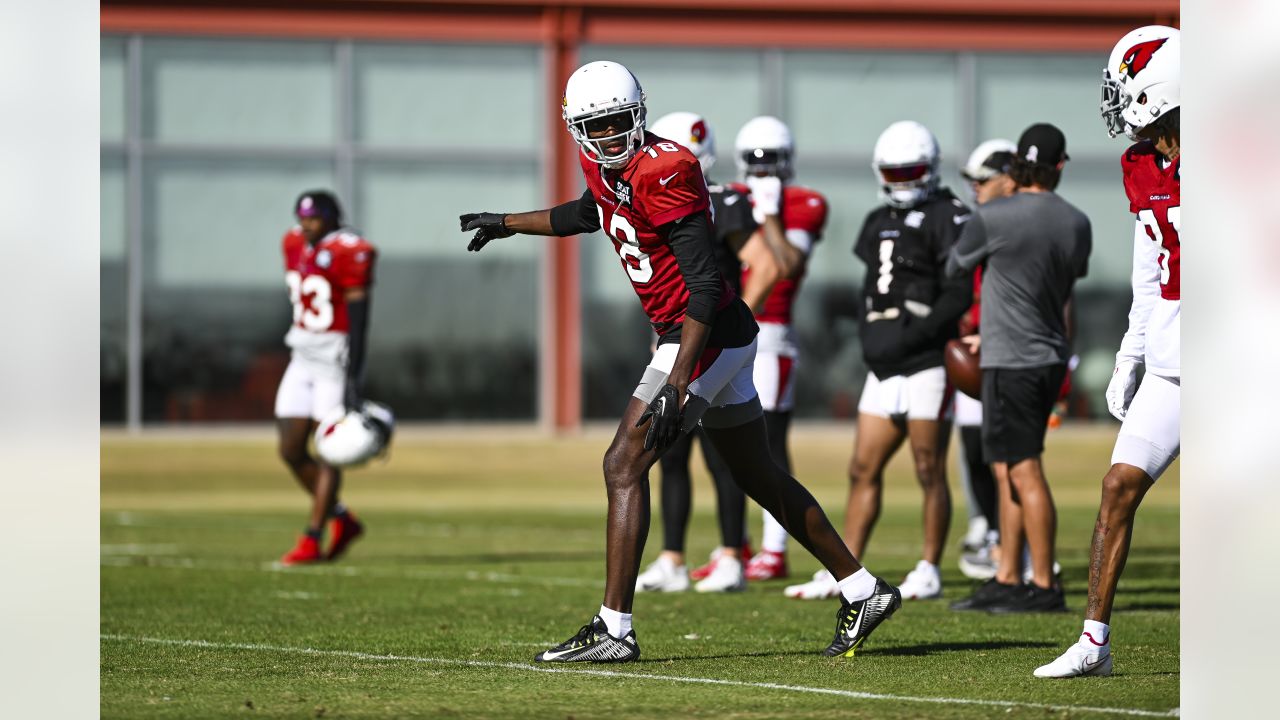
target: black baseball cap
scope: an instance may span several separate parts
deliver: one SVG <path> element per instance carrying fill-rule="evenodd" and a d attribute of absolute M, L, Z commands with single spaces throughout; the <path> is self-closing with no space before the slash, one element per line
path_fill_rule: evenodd
<path fill-rule="evenodd" d="M 1056 166 L 1062 162 L 1070 159 L 1066 151 L 1066 139 L 1061 130 L 1049 123 L 1037 123 L 1027 128 L 1021 135 L 1017 144 L 1017 158 L 1029 162 L 1052 166 Z"/>

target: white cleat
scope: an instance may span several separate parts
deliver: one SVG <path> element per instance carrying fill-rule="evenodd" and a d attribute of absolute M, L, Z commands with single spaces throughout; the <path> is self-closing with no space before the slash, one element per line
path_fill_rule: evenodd
<path fill-rule="evenodd" d="M 837 583 L 833 576 L 826 570 L 821 570 L 815 573 L 812 580 L 805 583 L 789 586 L 784 589 L 784 595 L 789 598 L 802 599 L 825 599 L 837 597 L 840 593 Z"/>
<path fill-rule="evenodd" d="M 942 585 L 939 571 L 936 566 L 922 559 L 914 569 L 910 572 L 899 586 L 902 599 L 924 600 L 942 597 Z"/>
<path fill-rule="evenodd" d="M 668 558 L 661 556 L 651 564 L 637 577 L 636 592 L 682 592 L 688 590 L 690 584 L 686 565 L 675 566 Z"/>
<path fill-rule="evenodd" d="M 721 555 L 715 562 L 713 569 L 709 575 L 695 584 L 695 590 L 700 593 L 721 592 L 740 592 L 746 589 L 746 580 L 744 567 L 739 558 Z"/>
<path fill-rule="evenodd" d="M 1113 667 L 1112 656 L 1108 645 L 1099 646 L 1077 643 L 1069 648 L 1060 656 L 1052 662 L 1037 668 L 1033 673 L 1035 677 L 1046 678 L 1068 678 L 1086 676 L 1111 676 Z"/>

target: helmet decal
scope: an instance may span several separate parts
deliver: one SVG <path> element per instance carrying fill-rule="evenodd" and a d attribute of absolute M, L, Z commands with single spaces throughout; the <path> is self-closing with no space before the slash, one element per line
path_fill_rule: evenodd
<path fill-rule="evenodd" d="M 1167 42 L 1168 38 L 1158 38 L 1137 44 L 1126 51 L 1118 68 L 1118 74 L 1122 74 L 1131 79 L 1147 67 L 1155 52 Z"/>
<path fill-rule="evenodd" d="M 703 142 L 707 136 L 707 127 L 705 121 L 699 118 L 690 128 L 691 141 L 697 143 Z"/>

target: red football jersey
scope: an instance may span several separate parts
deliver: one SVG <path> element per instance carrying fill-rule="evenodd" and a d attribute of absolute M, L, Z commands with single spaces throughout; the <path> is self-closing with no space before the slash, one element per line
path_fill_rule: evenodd
<path fill-rule="evenodd" d="M 1125 190 L 1130 202 L 1130 208 L 1145 228 L 1148 236 L 1157 246 L 1159 256 L 1161 296 L 1167 300 L 1180 300 L 1180 160 L 1175 160 L 1165 168 L 1163 157 L 1150 141 L 1142 141 L 1130 147 L 1122 157 L 1123 178 Z"/>
<path fill-rule="evenodd" d="M 285 274 L 293 310 L 294 326 L 312 332 L 347 332 L 349 328 L 344 290 L 372 285 L 376 248 L 358 235 L 343 228 L 325 236 L 313 246 L 306 242 L 300 227 L 294 226 L 283 237 Z"/>
<path fill-rule="evenodd" d="M 786 185 L 784 189 L 779 209 L 780 218 L 785 232 L 796 230 L 808 233 L 812 242 L 820 241 L 828 214 L 828 206 L 825 197 L 817 191 L 800 186 Z M 804 273 L 794 278 L 784 278 L 775 283 L 757 317 L 758 321 L 790 325 L 795 301 Z M 745 184 L 733 184 L 734 188 L 744 193 L 750 193 Z M 744 285 L 750 273 L 750 268 L 744 268 L 742 278 Z M 805 248 L 806 256 L 813 248 Z"/>
<path fill-rule="evenodd" d="M 664 336 L 683 321 L 689 298 L 689 293 L 668 240 L 661 232 L 661 226 L 694 213 L 707 213 L 710 205 L 704 177 L 697 158 L 682 146 L 646 132 L 644 145 L 624 167 L 618 170 L 607 170 L 578 153 L 588 189 L 596 203 L 602 229 L 612 241 L 655 332 Z M 724 279 L 718 310 L 727 307 L 737 296 Z"/>

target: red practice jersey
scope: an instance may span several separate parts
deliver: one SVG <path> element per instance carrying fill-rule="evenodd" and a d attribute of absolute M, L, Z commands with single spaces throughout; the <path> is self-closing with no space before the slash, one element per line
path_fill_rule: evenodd
<path fill-rule="evenodd" d="M 1142 141 L 1130 147 L 1122 157 L 1123 179 L 1125 190 L 1130 202 L 1130 208 L 1144 227 L 1148 236 L 1157 245 L 1160 270 L 1160 295 L 1167 300 L 1180 300 L 1180 160 L 1175 160 L 1165 168 L 1163 157 L 1150 141 Z"/>
<path fill-rule="evenodd" d="M 811 244 L 820 241 L 828 214 L 828 205 L 824 196 L 817 191 L 800 186 L 787 185 L 783 189 L 783 194 L 779 209 L 780 218 L 785 232 L 789 235 L 795 230 L 808 234 Z M 757 316 L 758 321 L 782 324 L 791 324 L 794 304 L 804 273 L 794 278 L 784 278 L 775 283 Z M 750 192 L 745 184 L 733 184 L 734 188 L 744 193 Z M 744 268 L 742 278 L 744 286 L 751 268 Z M 813 247 L 802 247 L 807 257 L 811 252 Z"/>
<path fill-rule="evenodd" d="M 294 226 L 283 236 L 283 250 L 286 280 L 293 309 L 294 326 L 315 333 L 335 332 L 346 333 L 349 328 L 345 290 L 365 287 L 372 284 L 376 249 L 362 237 L 346 229 L 340 229 L 325 236 L 313 246 L 306 242 L 300 227 Z"/>
<path fill-rule="evenodd" d="M 683 321 L 689 298 L 689 292 L 662 226 L 695 213 L 708 213 L 709 197 L 701 167 L 696 157 L 681 145 L 646 133 L 644 145 L 622 169 L 607 170 L 578 153 L 588 190 L 596 204 L 602 229 L 612 241 L 655 332 L 663 337 L 678 328 Z M 723 309 L 736 299 L 736 294 L 722 277 L 723 288 L 717 310 Z"/>

